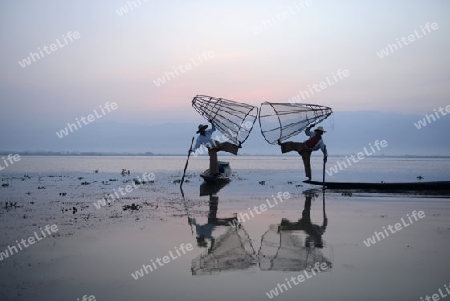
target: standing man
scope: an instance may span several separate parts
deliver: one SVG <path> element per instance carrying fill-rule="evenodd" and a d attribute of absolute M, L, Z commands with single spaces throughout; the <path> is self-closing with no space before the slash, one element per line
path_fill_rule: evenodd
<path fill-rule="evenodd" d="M 196 133 L 199 134 L 196 141 L 195 147 L 189 151 L 197 154 L 196 150 L 201 147 L 207 148 L 210 159 L 210 175 L 217 176 L 219 173 L 217 151 L 225 151 L 237 155 L 239 147 L 240 149 L 242 144 L 237 145 L 227 142 L 220 142 L 216 140 L 212 139 L 212 134 L 216 129 L 213 123 L 209 121 L 212 125 L 211 129 L 207 130 L 208 125 L 204 125 L 200 124 Z"/>
<path fill-rule="evenodd" d="M 306 177 L 311 181 L 311 168 L 310 159 L 312 151 L 316 151 L 320 148 L 324 155 L 324 162 L 327 162 L 327 155 L 328 157 L 326 146 L 322 140 L 322 136 L 326 131 L 320 126 L 311 133 L 310 129 L 316 125 L 312 124 L 305 130 L 305 134 L 311 138 L 303 142 L 294 142 L 290 141 L 282 143 L 278 139 L 278 143 L 281 147 L 281 152 L 286 153 L 292 151 L 297 151 L 300 156 L 302 156 L 303 161 L 305 170 Z"/>

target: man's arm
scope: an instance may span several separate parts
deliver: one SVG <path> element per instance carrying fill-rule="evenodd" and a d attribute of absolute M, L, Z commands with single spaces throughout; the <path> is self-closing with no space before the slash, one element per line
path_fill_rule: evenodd
<path fill-rule="evenodd" d="M 311 136 L 311 131 L 310 133 L 311 128 L 315 126 L 315 124 L 312 124 L 310 125 L 306 128 L 305 133 L 307 136 Z"/>
<path fill-rule="evenodd" d="M 324 162 L 327 162 L 327 159 L 328 155 L 326 145 L 322 142 L 321 146 L 320 147 L 324 155 Z"/>
<path fill-rule="evenodd" d="M 213 122 L 212 123 L 212 119 L 210 119 L 207 121 L 211 124 L 211 128 L 214 132 L 216 129 L 216 128 Z"/>
<path fill-rule="evenodd" d="M 200 138 L 199 140 L 197 136 L 196 142 L 193 148 L 191 148 L 191 151 L 194 151 L 200 147 L 200 140 L 199 142 Z"/>

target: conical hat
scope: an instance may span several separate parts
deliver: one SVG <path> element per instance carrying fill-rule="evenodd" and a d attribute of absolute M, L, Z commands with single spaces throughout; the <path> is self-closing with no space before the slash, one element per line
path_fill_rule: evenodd
<path fill-rule="evenodd" d="M 317 131 L 326 132 L 323 128 L 324 127 L 320 126 L 313 131 Z"/>

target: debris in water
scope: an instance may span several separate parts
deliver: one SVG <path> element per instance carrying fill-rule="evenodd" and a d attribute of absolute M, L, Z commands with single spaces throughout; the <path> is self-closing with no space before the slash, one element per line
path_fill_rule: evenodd
<path fill-rule="evenodd" d="M 142 207 L 138 205 L 137 205 L 133 203 L 130 205 L 124 205 L 123 208 L 124 211 L 129 210 L 138 210 Z"/>

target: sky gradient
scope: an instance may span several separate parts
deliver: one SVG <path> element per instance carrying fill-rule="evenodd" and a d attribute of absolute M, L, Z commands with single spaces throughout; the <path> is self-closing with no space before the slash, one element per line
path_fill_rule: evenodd
<path fill-rule="evenodd" d="M 231 99 L 257 105 L 264 101 L 286 102 L 300 92 L 329 79 L 340 70 L 348 70 L 350 75 L 307 98 L 304 102 L 330 106 L 336 111 L 351 111 L 368 110 L 388 112 L 425 114 L 450 104 L 449 90 L 450 40 L 449 1 L 247 1 L 139 1 L 104 1 L 26 1 L 5 1 L 1 5 L 0 32 L 2 43 L 0 77 L 1 104 L 0 123 L 3 127 L 22 129 L 51 128 L 57 131 L 76 118 L 87 115 L 107 102 L 117 102 L 118 109 L 104 117 L 104 121 L 146 124 L 201 121 L 189 102 L 197 93 Z M 79 32 L 79 37 L 23 68 L 18 62 L 45 46 L 49 46 L 69 32 Z M 399 39 L 414 33 L 416 29 L 423 36 L 382 58 L 376 54 Z M 155 80 L 190 62 L 192 67 L 157 87 Z M 424 35 L 421 30 L 428 22 L 437 24 L 439 28 Z M 199 61 L 199 55 L 213 53 L 207 60 Z M 128 12 L 116 12 L 128 6 Z"/>

